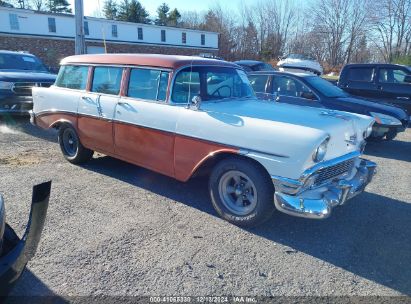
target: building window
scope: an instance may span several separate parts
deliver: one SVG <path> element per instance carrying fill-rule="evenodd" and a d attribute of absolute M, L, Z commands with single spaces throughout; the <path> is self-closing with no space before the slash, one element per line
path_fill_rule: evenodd
<path fill-rule="evenodd" d="M 84 24 L 84 33 L 85 35 L 89 35 L 89 26 L 87 21 L 85 21 Z"/>
<path fill-rule="evenodd" d="M 205 34 L 201 34 L 201 45 L 205 45 Z"/>
<path fill-rule="evenodd" d="M 187 40 L 186 34 L 184 31 L 182 34 L 182 43 L 185 44 L 186 44 L 186 38 Z"/>
<path fill-rule="evenodd" d="M 137 31 L 138 29 L 138 40 L 143 40 L 143 28 L 139 27 L 138 27 Z"/>
<path fill-rule="evenodd" d="M 56 22 L 55 18 L 53 18 L 49 17 L 48 20 L 48 24 L 49 32 L 56 33 Z"/>
<path fill-rule="evenodd" d="M 161 40 L 162 42 L 166 42 L 166 31 L 165 30 L 161 30 Z"/>
<path fill-rule="evenodd" d="M 117 25 L 112 25 L 112 37 L 118 37 Z"/>
<path fill-rule="evenodd" d="M 10 26 L 11 30 L 19 30 L 19 24 L 17 14 L 9 14 L 9 18 Z"/>

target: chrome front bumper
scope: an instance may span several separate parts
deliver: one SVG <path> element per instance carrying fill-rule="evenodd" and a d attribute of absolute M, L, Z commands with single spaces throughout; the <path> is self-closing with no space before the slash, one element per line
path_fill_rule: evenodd
<path fill-rule="evenodd" d="M 278 210 L 287 214 L 295 216 L 313 219 L 323 219 L 329 217 L 333 208 L 344 203 L 348 200 L 363 192 L 367 184 L 369 184 L 376 172 L 376 163 L 360 158 L 358 164 L 351 175 L 344 179 L 340 179 L 312 189 L 310 188 L 301 190 L 294 194 L 288 194 L 294 191 L 290 191 L 280 192 L 287 187 L 291 190 L 293 185 L 301 184 L 301 181 L 286 180 L 286 186 L 283 179 L 281 187 L 277 187 L 279 183 L 278 179 L 273 179 L 276 190 L 275 195 L 275 205 Z"/>

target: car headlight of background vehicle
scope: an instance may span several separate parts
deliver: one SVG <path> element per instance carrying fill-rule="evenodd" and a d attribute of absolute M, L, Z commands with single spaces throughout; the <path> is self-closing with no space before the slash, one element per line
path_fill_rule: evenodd
<path fill-rule="evenodd" d="M 0 81 L 0 90 L 12 90 L 12 89 L 14 85 L 14 83 L 12 82 L 8 82 Z"/>
<path fill-rule="evenodd" d="M 402 125 L 401 121 L 396 118 L 392 116 L 380 113 L 372 112 L 370 112 L 370 115 L 375 119 L 378 124 L 387 125 Z"/>
<path fill-rule="evenodd" d="M 364 139 L 368 138 L 371 134 L 373 130 L 373 126 L 374 122 L 373 123 L 369 125 L 367 129 L 363 132 L 363 137 Z"/>
<path fill-rule="evenodd" d="M 313 161 L 315 162 L 319 162 L 323 160 L 326 154 L 327 150 L 328 143 L 330 138 L 328 137 L 320 144 L 314 153 L 312 157 Z"/>

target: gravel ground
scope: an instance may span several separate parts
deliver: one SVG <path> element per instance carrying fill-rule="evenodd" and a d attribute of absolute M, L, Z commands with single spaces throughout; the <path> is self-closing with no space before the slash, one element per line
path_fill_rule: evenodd
<path fill-rule="evenodd" d="M 205 179 L 194 179 L 187 183 L 182 183 L 138 167 L 104 156 L 98 156 L 85 166 L 75 166 L 65 161 L 60 152 L 54 132 L 45 132 L 30 125 L 26 120 L 0 125 L 0 188 L 5 197 L 8 221 L 21 236 L 27 221 L 32 185 L 49 179 L 53 180 L 51 200 L 45 228 L 37 253 L 13 291 L 14 295 L 43 296 L 47 295 L 72 296 L 105 295 L 176 295 L 185 296 L 208 295 L 291 296 L 371 295 L 380 296 L 411 295 L 411 128 L 394 141 L 368 145 L 366 153 L 368 158 L 379 163 L 378 174 L 366 192 L 343 207 L 337 208 L 328 220 L 316 221 L 297 218 L 278 213 L 263 226 L 252 229 L 241 229 L 218 218 L 210 203 Z"/>

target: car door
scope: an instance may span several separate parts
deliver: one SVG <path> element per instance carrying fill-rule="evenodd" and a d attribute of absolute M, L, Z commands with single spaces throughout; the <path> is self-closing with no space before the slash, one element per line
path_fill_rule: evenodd
<path fill-rule="evenodd" d="M 406 109 L 411 115 L 411 84 L 404 81 L 405 77 L 406 76 L 411 74 L 411 72 L 405 69 L 400 67 L 396 68 L 386 67 L 380 67 L 378 70 L 378 75 L 377 79 L 381 97 L 385 100 L 391 103 L 399 106 Z"/>
<path fill-rule="evenodd" d="M 273 75 L 271 82 L 271 86 L 273 95 L 276 96 L 276 101 L 284 103 L 292 104 L 297 105 L 315 107 L 323 107 L 318 96 L 307 86 L 299 80 L 293 77 L 285 75 Z"/>
<path fill-rule="evenodd" d="M 341 84 L 340 83 L 341 88 L 351 94 L 366 97 L 371 97 L 378 98 L 380 93 L 378 88 L 375 77 L 375 70 L 376 70 L 374 66 L 362 66 L 360 67 L 350 67 L 347 72 L 345 78 Z"/>
<path fill-rule="evenodd" d="M 84 145 L 92 149 L 110 154 L 114 152 L 113 131 L 113 124 L 112 122 L 115 108 L 118 104 L 120 91 L 123 68 L 117 67 L 102 66 L 100 67 L 95 67 L 92 76 L 92 81 L 90 91 L 83 93 L 80 99 L 78 110 L 78 126 L 80 139 Z"/>
<path fill-rule="evenodd" d="M 181 107 L 173 106 L 165 102 L 169 79 L 169 71 L 162 71 L 157 69 L 143 68 L 131 68 L 129 72 L 129 80 L 125 96 L 121 97 L 116 106 L 115 112 L 114 135 L 115 153 L 121 158 L 144 167 L 170 176 L 174 176 L 174 142 L 176 125 Z"/>

